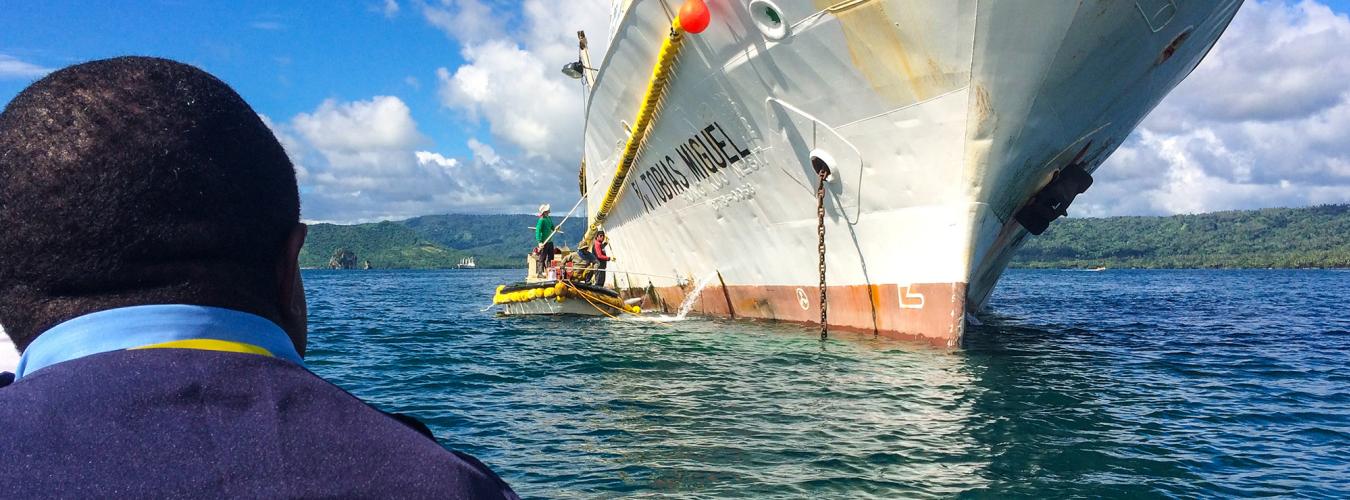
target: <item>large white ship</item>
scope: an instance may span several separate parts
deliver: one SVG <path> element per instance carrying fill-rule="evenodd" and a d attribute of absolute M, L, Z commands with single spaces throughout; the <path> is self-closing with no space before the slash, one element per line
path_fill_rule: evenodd
<path fill-rule="evenodd" d="M 1243 3 L 1236 0 L 706 0 L 712 23 L 698 35 L 671 30 L 682 0 L 632 0 L 619 3 L 607 52 L 588 82 L 583 177 L 590 217 L 601 222 L 621 263 L 612 275 L 618 289 L 645 290 L 669 304 L 678 304 L 701 283 L 710 283 L 693 308 L 702 314 L 816 323 L 820 321 L 816 167 L 829 168 L 824 203 L 829 326 L 900 338 L 920 338 L 948 346 L 959 345 L 968 315 L 982 309 L 1012 254 L 1031 231 L 1038 233 L 1092 182 L 1090 175 L 1123 141 L 1151 109 L 1203 59 Z M 666 74 L 651 122 L 634 133 L 660 55 L 674 33 L 683 44 Z M 636 151 L 624 172 L 625 150 Z"/>

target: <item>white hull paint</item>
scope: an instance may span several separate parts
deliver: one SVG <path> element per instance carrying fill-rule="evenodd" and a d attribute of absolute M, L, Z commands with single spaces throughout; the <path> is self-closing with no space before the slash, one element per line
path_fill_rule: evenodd
<path fill-rule="evenodd" d="M 1238 10 L 1242 0 L 1188 1 L 1158 0 L 853 0 L 841 1 L 777 0 L 709 0 L 713 22 L 703 34 L 688 35 L 659 117 L 605 229 L 621 265 L 613 274 L 620 288 L 650 288 L 675 305 L 696 280 L 720 273 L 695 310 L 712 314 L 818 323 L 815 178 L 809 160 L 815 154 L 831 163 L 826 225 L 830 325 L 959 345 L 967 312 L 982 309 L 1013 251 L 1027 235 L 1012 215 L 1059 170 L 1081 153 L 1091 172 L 1114 151 L 1152 108 L 1198 64 Z M 590 193 L 601 193 L 611 181 L 660 44 L 680 3 L 676 0 L 633 0 L 619 21 L 588 99 L 585 139 L 585 181 Z M 785 27 L 775 33 L 761 7 L 776 6 Z M 601 196 L 589 197 L 589 216 L 595 217 Z"/>

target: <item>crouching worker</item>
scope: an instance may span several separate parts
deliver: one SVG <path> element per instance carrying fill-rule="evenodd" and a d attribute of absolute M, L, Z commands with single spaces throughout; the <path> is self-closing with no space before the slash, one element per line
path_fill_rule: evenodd
<path fill-rule="evenodd" d="M 201 70 L 163 59 L 129 57 L 85 63 L 52 73 L 18 94 L 0 117 L 0 323 L 22 353 L 15 380 L 0 390 L 0 457 L 0 497 L 372 497 L 515 498 L 513 491 L 480 461 L 442 448 L 419 421 L 380 412 L 306 370 L 303 359 L 307 339 L 306 306 L 297 257 L 305 238 L 294 169 L 282 147 L 256 113 L 227 85 Z"/>

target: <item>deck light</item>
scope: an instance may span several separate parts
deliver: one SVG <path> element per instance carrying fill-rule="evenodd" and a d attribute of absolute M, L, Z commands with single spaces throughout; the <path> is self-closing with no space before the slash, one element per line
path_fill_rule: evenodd
<path fill-rule="evenodd" d="M 562 73 L 573 79 L 578 79 L 582 78 L 584 69 L 585 69 L 581 61 L 576 61 L 569 63 L 562 68 Z"/>

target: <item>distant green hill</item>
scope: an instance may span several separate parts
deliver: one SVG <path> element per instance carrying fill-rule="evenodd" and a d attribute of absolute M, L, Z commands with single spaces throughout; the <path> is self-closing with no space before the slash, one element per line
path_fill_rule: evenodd
<path fill-rule="evenodd" d="M 1291 209 L 1282 208 L 1162 217 L 1069 218 L 1054 222 L 1045 234 L 1031 238 L 1014 259 L 1011 267 L 1048 268 L 1082 267 L 1199 268 L 1257 268 L 1350 267 L 1350 204 Z M 358 264 L 368 259 L 374 268 L 403 268 L 416 269 L 453 268 L 464 256 L 474 256 L 480 267 L 523 268 L 525 255 L 534 247 L 533 228 L 536 218 L 531 215 L 432 215 L 402 221 L 352 225 L 312 224 L 307 242 L 301 253 L 301 266 L 324 267 L 339 248 L 356 253 Z M 564 227 L 563 243 L 575 243 L 584 229 L 584 220 L 574 219 Z"/>
<path fill-rule="evenodd" d="M 1051 268 L 1081 267 L 1196 268 L 1267 268 L 1350 267 L 1350 205 L 1326 205 L 1306 208 L 1281 208 L 1161 217 L 1126 217 L 1067 219 L 1054 222 L 1045 234 L 1030 239 L 1013 260 L 1012 267 Z"/>
<path fill-rule="evenodd" d="M 340 249 L 346 249 L 356 254 L 357 265 L 368 260 L 374 268 L 441 268 L 454 267 L 462 257 L 470 254 L 451 250 L 424 237 L 415 230 L 394 222 L 379 222 L 381 223 L 352 225 L 310 224 L 308 236 L 300 255 L 300 262 L 303 267 L 327 267 L 330 258 Z"/>
<path fill-rule="evenodd" d="M 535 248 L 534 229 L 537 219 L 535 215 L 435 215 L 419 217 L 400 222 L 432 241 L 451 249 L 473 255 L 481 267 L 498 267 L 523 268 L 525 255 Z M 564 233 L 556 237 L 559 244 L 574 243 L 573 229 L 584 227 L 584 219 L 572 219 L 563 229 Z M 559 217 L 554 217 L 555 224 L 562 221 Z"/>
<path fill-rule="evenodd" d="M 538 217 L 531 215 L 483 215 L 454 214 L 425 216 L 401 221 L 351 225 L 311 224 L 306 244 L 301 253 L 301 265 L 305 267 L 327 267 L 330 258 L 341 248 L 356 253 L 358 264 L 368 259 L 374 268 L 391 269 L 423 269 L 454 268 L 463 257 L 473 256 L 479 268 L 523 268 L 526 254 L 535 247 L 533 228 Z M 584 219 L 573 219 L 563 228 L 562 243 L 575 243 L 584 227 Z M 560 218 L 554 217 L 556 223 L 561 222 Z"/>

